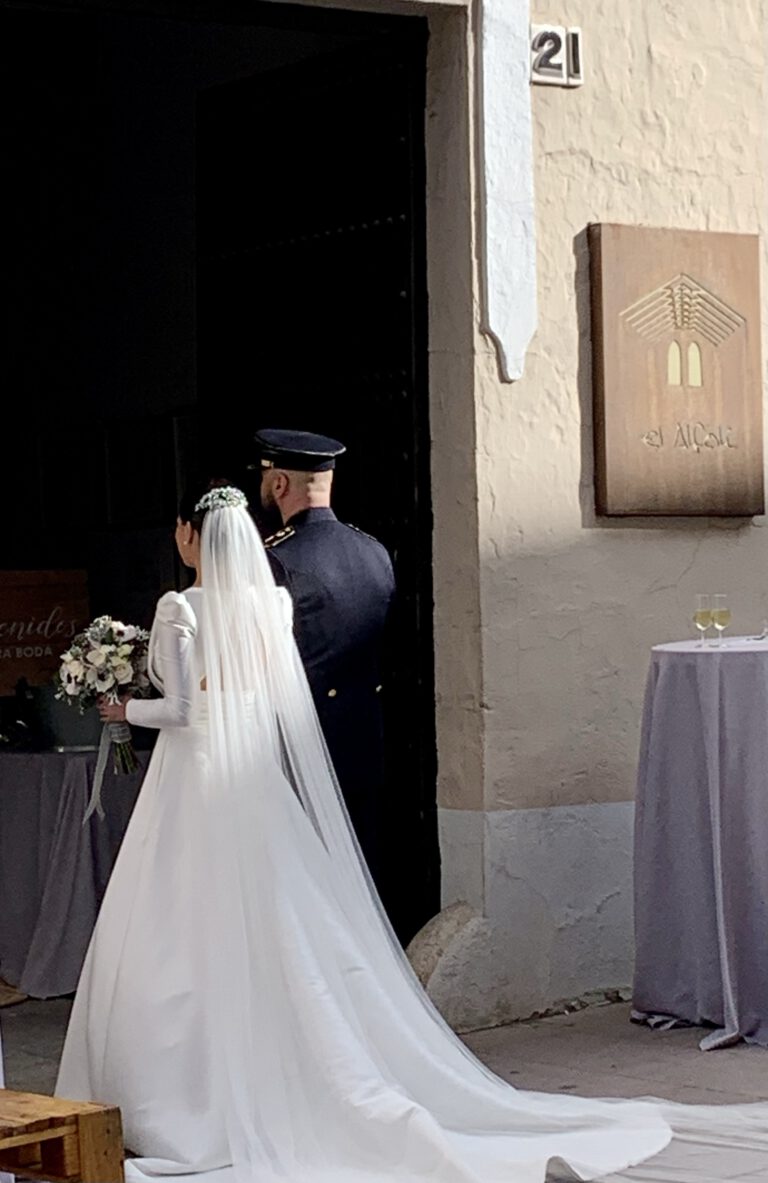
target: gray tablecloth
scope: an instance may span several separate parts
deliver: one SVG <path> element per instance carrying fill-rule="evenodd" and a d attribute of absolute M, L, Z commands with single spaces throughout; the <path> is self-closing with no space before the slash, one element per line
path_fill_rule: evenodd
<path fill-rule="evenodd" d="M 82 826 L 96 761 L 96 753 L 0 753 L 0 976 L 32 997 L 43 998 L 69 993 L 75 989 L 98 909 L 150 755 L 139 751 L 140 772 L 125 776 L 115 776 L 109 762 L 101 796 L 106 816 L 102 822 L 95 814 Z"/>
<path fill-rule="evenodd" d="M 635 895 L 636 963 L 633 1002 L 637 1017 L 666 1016 L 696 1025 L 712 1024 L 715 1028 L 701 1043 L 705 1050 L 743 1039 L 768 1047 L 768 643 L 733 639 L 722 649 L 696 647 L 694 642 L 660 646 L 653 650 L 646 692 L 638 782 L 635 837 Z"/>

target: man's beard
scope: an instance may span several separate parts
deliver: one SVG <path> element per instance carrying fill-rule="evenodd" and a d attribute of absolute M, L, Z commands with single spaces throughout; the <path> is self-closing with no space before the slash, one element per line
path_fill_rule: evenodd
<path fill-rule="evenodd" d="M 276 503 L 271 499 L 267 499 L 269 503 L 265 505 L 265 498 L 260 498 L 259 505 L 256 515 L 256 521 L 262 536 L 267 537 L 281 528 L 283 523 L 280 511 Z"/>

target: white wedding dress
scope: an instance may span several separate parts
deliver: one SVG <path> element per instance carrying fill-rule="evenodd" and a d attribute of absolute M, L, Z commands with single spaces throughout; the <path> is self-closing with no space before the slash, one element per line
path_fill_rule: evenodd
<path fill-rule="evenodd" d="M 204 587 L 160 599 L 150 644 L 150 673 L 164 698 L 130 703 L 129 721 L 160 728 L 160 734 L 98 918 L 75 1000 L 56 1089 L 58 1095 L 119 1104 L 122 1113 L 130 1179 L 207 1172 L 202 1183 L 541 1183 L 550 1164 L 562 1160 L 578 1179 L 595 1179 L 654 1156 L 672 1137 L 666 1116 L 655 1103 L 598 1101 L 517 1091 L 488 1072 L 447 1028 L 416 982 L 372 899 L 338 803 L 325 801 L 296 750 L 311 752 L 318 765 L 327 759 L 307 695 L 282 679 L 302 679 L 284 601 L 257 555 L 255 581 L 237 611 L 256 613 L 264 629 L 252 653 L 267 668 L 261 685 L 228 686 L 222 647 L 213 653 L 204 633 L 231 630 L 234 663 L 247 645 L 247 628 L 227 611 L 215 617 L 207 577 L 216 553 L 209 537 Z M 727 1132 L 734 1144 L 765 1144 L 754 1120 L 739 1113 Z M 236 701 L 239 727 L 250 736 L 247 761 L 231 753 L 246 741 L 229 731 L 227 711 Z M 283 704 L 267 741 L 272 700 Z M 225 735 L 225 752 L 210 737 Z M 712 1129 L 699 1112 L 697 1128 Z"/>

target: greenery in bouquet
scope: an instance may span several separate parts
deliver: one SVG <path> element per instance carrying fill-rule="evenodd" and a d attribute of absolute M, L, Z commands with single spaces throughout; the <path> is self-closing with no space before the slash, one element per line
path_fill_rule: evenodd
<path fill-rule="evenodd" d="M 57 698 L 77 707 L 81 714 L 94 706 L 102 696 L 114 703 L 126 697 L 146 697 L 151 689 L 147 671 L 149 632 L 132 625 L 127 625 L 108 616 L 100 616 L 74 637 L 68 650 L 61 655 L 59 671 L 55 678 Z M 115 772 L 133 772 L 138 765 L 127 724 L 108 724 L 104 732 L 112 744 Z"/>

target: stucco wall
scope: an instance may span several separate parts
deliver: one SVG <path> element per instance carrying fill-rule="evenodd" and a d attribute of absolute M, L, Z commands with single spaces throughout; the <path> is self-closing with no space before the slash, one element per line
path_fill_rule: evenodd
<path fill-rule="evenodd" d="M 525 377 L 512 387 L 499 385 L 485 367 L 478 394 L 478 439 L 487 748 L 486 808 L 541 807 L 626 800 L 632 796 L 643 681 L 651 643 L 691 634 L 690 611 L 697 591 L 726 591 L 733 597 L 734 629 L 752 630 L 768 612 L 768 557 L 761 522 L 596 523 L 592 510 L 592 442 L 588 275 L 584 228 L 591 220 L 699 229 L 761 232 L 767 217 L 765 205 L 763 2 L 740 5 L 738 22 L 719 0 L 634 4 L 627 0 L 559 0 L 558 20 L 583 27 L 587 80 L 582 89 L 532 88 L 538 248 L 539 327 L 528 353 Z"/>
<path fill-rule="evenodd" d="M 460 1022 L 501 1020 L 591 989 L 627 984 L 631 976 L 631 810 L 645 675 L 651 644 L 691 634 L 690 611 L 696 591 L 731 594 L 735 631 L 752 631 L 768 614 L 768 558 L 763 521 L 596 521 L 594 517 L 588 274 L 584 229 L 589 222 L 606 221 L 699 229 L 762 232 L 765 228 L 765 3 L 756 0 L 740 5 L 738 21 L 720 0 L 648 0 L 564 0 L 539 16 L 583 28 L 586 83 L 580 90 L 533 87 L 539 317 L 522 380 L 501 385 L 489 343 L 478 342 L 476 409 L 485 780 L 483 818 L 474 807 L 442 812 L 447 901 L 482 898 L 487 932 L 472 944 L 472 969 L 432 983 L 437 1000 Z"/>

